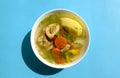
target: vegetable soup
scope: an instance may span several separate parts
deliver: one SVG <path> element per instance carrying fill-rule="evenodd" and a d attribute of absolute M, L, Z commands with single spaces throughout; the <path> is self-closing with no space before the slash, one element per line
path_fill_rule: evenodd
<path fill-rule="evenodd" d="M 56 12 L 52 12 L 40 21 L 39 25 L 36 31 L 35 41 L 37 50 L 38 50 L 40 57 L 41 55 L 44 59 L 53 64 L 67 64 L 72 62 L 76 60 L 76 59 L 81 57 L 84 53 L 88 45 L 88 32 L 86 27 L 82 20 L 78 17 L 74 15 L 71 13 L 66 12 L 62 11 L 54 11 Z"/>

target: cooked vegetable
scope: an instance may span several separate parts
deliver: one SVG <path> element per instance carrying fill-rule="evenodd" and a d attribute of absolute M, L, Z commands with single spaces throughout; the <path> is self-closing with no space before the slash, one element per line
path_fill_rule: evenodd
<path fill-rule="evenodd" d="M 64 29 L 64 36 L 69 40 L 73 42 L 75 38 L 74 37 L 74 36 Z"/>
<path fill-rule="evenodd" d="M 75 55 L 79 54 L 79 49 L 72 49 L 67 51 L 73 55 Z"/>
<path fill-rule="evenodd" d="M 51 39 L 56 35 L 54 34 L 57 34 L 58 33 L 60 29 L 60 25 L 56 23 L 54 23 L 47 26 L 49 27 L 46 27 L 46 34 L 50 40 Z"/>
<path fill-rule="evenodd" d="M 63 64 L 64 63 L 62 59 L 63 58 L 55 58 L 55 62 L 58 64 Z"/>
<path fill-rule="evenodd" d="M 59 32 L 55 35 L 58 37 L 62 36 L 61 35 Z"/>
<path fill-rule="evenodd" d="M 46 35 L 42 35 L 38 38 L 37 43 L 40 47 L 41 46 L 45 47 L 47 50 L 51 50 L 53 47 L 52 43 L 53 45 L 53 42 L 48 41 L 46 37 L 44 36 Z"/>
<path fill-rule="evenodd" d="M 61 52 L 59 48 L 53 48 L 52 51 L 52 53 L 54 57 L 56 63 L 58 64 L 62 64 L 63 63 L 62 59 Z"/>
<path fill-rule="evenodd" d="M 67 62 L 71 62 L 71 60 L 69 55 L 66 55 L 66 60 Z"/>
<path fill-rule="evenodd" d="M 61 25 L 65 27 L 66 28 L 68 29 L 66 30 L 70 31 L 68 32 L 77 36 L 80 36 L 82 32 L 82 26 L 76 21 L 70 18 L 62 17 L 61 20 Z"/>
<path fill-rule="evenodd" d="M 58 57 L 62 56 L 61 55 L 60 50 L 59 48 L 53 48 L 52 51 L 53 56 Z"/>
<path fill-rule="evenodd" d="M 69 50 L 71 46 L 69 45 L 71 44 L 67 44 L 63 49 L 60 50 L 63 52 Z"/>
<path fill-rule="evenodd" d="M 62 37 L 57 37 L 55 40 L 55 45 L 56 47 L 61 49 L 65 47 L 67 43 L 67 42 L 66 38 Z"/>

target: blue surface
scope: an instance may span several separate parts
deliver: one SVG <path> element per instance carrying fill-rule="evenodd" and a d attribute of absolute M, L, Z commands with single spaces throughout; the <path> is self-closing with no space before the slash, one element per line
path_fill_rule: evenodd
<path fill-rule="evenodd" d="M 120 0 L 70 0 L 38 0 L 0 0 L 0 78 L 120 78 Z M 31 28 L 38 17 L 45 12 L 52 9 L 56 9 L 57 8 L 62 8 L 71 10 L 77 13 L 82 16 L 87 23 L 91 32 L 91 44 L 88 53 L 82 61 L 76 65 L 70 68 L 64 69 L 58 69 L 60 70 L 50 68 L 46 66 L 40 62 L 38 60 L 33 53 L 31 49 L 29 40 Z"/>

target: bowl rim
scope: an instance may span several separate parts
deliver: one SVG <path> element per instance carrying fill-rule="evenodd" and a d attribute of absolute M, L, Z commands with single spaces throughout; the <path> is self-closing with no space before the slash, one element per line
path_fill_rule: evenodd
<path fill-rule="evenodd" d="M 82 61 L 82 60 L 86 55 L 87 54 L 90 47 L 91 38 L 90 33 L 89 27 L 88 26 L 84 19 L 79 15 L 76 13 L 70 10 L 66 9 L 54 9 L 50 10 L 46 12 L 39 16 L 37 20 L 35 22 L 32 28 L 31 35 L 30 36 L 30 40 L 32 48 L 33 51 L 35 55 L 41 62 L 50 67 L 55 68 L 67 68 L 73 66 Z M 34 37 L 35 32 L 38 26 L 41 21 L 41 19 L 45 17 L 45 15 L 49 14 L 50 13 L 55 11 L 66 11 L 70 12 L 81 19 L 85 25 L 86 29 L 87 27 L 88 38 L 88 42 L 85 52 L 84 50 L 84 54 L 78 59 L 78 61 L 71 63 L 63 65 L 60 64 L 60 65 L 50 63 L 46 61 L 43 57 L 39 55 L 38 51 L 35 46 L 35 42 Z"/>

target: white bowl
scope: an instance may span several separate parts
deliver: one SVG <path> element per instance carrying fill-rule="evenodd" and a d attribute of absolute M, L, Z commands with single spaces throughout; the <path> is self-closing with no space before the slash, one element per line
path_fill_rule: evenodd
<path fill-rule="evenodd" d="M 89 29 L 87 25 L 80 15 L 78 15 L 75 13 L 69 10 L 63 9 L 53 9 L 55 10 L 51 10 L 45 13 L 39 17 L 33 26 L 31 33 L 31 45 L 34 53 L 40 61 L 49 66 L 55 68 L 65 68 L 70 67 L 78 63 L 84 58 L 88 51 L 90 43 L 90 33 Z M 84 54 L 82 56 L 71 63 L 65 64 L 66 65 L 57 64 L 53 64 L 47 61 L 41 56 L 40 55 L 38 52 L 37 47 L 36 49 L 35 38 L 37 27 L 38 27 L 40 22 L 47 16 L 51 13 L 56 12 L 56 11 L 67 12 L 74 16 L 78 19 L 82 21 L 82 22 L 86 28 L 87 30 L 87 34 L 88 40 L 85 50 L 84 49 Z"/>

